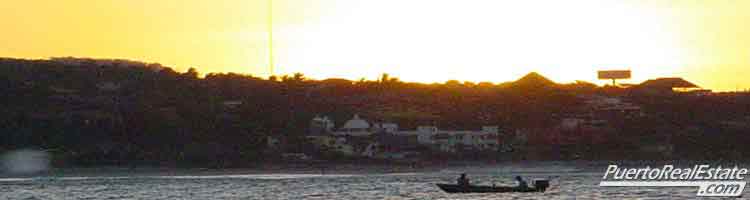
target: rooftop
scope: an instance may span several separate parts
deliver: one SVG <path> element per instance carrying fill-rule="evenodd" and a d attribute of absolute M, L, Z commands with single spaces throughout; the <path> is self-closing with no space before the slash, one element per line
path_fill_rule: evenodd
<path fill-rule="evenodd" d="M 645 81 L 638 86 L 644 87 L 665 88 L 700 88 L 700 87 L 692 83 L 681 78 L 675 77 L 672 77 L 668 78 L 661 78 L 653 79 Z"/>
<path fill-rule="evenodd" d="M 360 118 L 358 114 L 355 114 L 354 117 L 346 122 L 341 129 L 366 129 L 370 128 L 370 124 L 364 120 Z"/>

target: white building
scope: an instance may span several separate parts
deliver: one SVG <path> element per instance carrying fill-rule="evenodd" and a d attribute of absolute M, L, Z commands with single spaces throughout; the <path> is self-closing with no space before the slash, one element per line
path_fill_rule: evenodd
<path fill-rule="evenodd" d="M 333 130 L 335 126 L 334 122 L 326 116 L 323 117 L 317 116 L 311 120 L 310 127 L 312 133 L 317 135 L 321 135 L 324 133 L 329 132 Z"/>
<path fill-rule="evenodd" d="M 368 136 L 373 134 L 373 132 L 370 128 L 370 124 L 366 121 L 360 118 L 359 115 L 355 114 L 353 118 L 349 120 L 338 130 L 334 132 L 333 131 L 333 135 L 340 136 Z"/>
<path fill-rule="evenodd" d="M 343 126 L 334 131 L 330 131 L 328 136 L 322 135 L 320 137 L 331 137 L 326 140 L 319 140 L 321 144 L 325 143 L 337 150 L 350 154 L 354 154 L 352 147 L 346 144 L 345 136 L 362 137 L 380 133 L 392 134 L 398 136 L 416 136 L 416 142 L 420 145 L 424 145 L 431 146 L 446 152 L 456 152 L 465 149 L 470 149 L 484 151 L 496 151 L 500 148 L 499 133 L 500 135 L 498 126 L 485 126 L 480 130 L 441 130 L 434 126 L 420 126 L 415 130 L 399 130 L 398 124 L 392 123 L 370 123 L 355 114 L 352 119 L 345 122 Z M 333 122 L 326 117 L 317 117 L 313 119 L 311 124 L 315 125 L 318 129 L 333 130 Z M 374 155 L 372 148 L 368 146 L 363 153 L 365 155 Z"/>
<path fill-rule="evenodd" d="M 395 134 L 398 132 L 398 125 L 394 123 L 373 123 L 372 127 L 374 130 L 375 131 L 388 133 Z"/>
<path fill-rule="evenodd" d="M 621 98 L 615 97 L 608 97 L 602 96 L 594 95 L 585 97 L 585 104 L 588 106 L 595 116 L 606 117 L 640 117 L 644 115 L 641 107 L 632 103 L 623 101 Z"/>
<path fill-rule="evenodd" d="M 226 108 L 230 108 L 233 109 L 237 108 L 243 104 L 243 102 L 238 100 L 232 100 L 228 101 L 223 101 L 222 103 Z"/>
<path fill-rule="evenodd" d="M 400 131 L 399 134 L 406 134 L 404 135 L 412 134 L 417 135 L 419 143 L 425 145 L 431 145 L 436 147 L 445 152 L 455 152 L 459 150 L 459 146 L 462 146 L 478 150 L 497 150 L 499 147 L 499 128 L 496 126 L 484 126 L 480 131 L 466 130 L 440 130 L 434 126 L 420 126 L 414 131 Z"/>

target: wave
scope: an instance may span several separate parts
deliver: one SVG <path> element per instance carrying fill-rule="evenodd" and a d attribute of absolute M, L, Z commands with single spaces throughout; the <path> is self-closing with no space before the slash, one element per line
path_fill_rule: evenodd
<path fill-rule="evenodd" d="M 0 182 L 23 182 L 34 181 L 38 182 L 51 181 L 69 181 L 92 180 L 101 180 L 124 179 L 270 179 L 274 180 L 279 179 L 293 179 L 316 178 L 332 178 L 351 177 L 360 176 L 362 175 L 342 174 L 236 174 L 234 175 L 178 175 L 156 176 L 94 176 L 88 177 L 84 176 L 76 177 L 55 177 L 51 176 L 47 177 L 13 178 L 0 178 Z"/>

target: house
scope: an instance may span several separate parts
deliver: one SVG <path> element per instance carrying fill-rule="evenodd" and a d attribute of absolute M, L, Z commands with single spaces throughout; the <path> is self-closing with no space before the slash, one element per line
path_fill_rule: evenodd
<path fill-rule="evenodd" d="M 357 152 L 355 149 L 354 145 L 348 143 L 347 139 L 344 137 L 338 137 L 333 141 L 335 141 L 333 146 L 332 147 L 333 150 L 348 156 L 352 156 L 357 154 Z"/>
<path fill-rule="evenodd" d="M 391 134 L 397 133 L 398 129 L 398 125 L 394 123 L 374 123 L 372 127 L 376 132 L 392 133 Z"/>
<path fill-rule="evenodd" d="M 360 118 L 356 113 L 353 118 L 349 120 L 340 128 L 336 131 L 331 134 L 338 136 L 367 136 L 371 135 L 375 132 L 369 128 L 371 128 L 369 123 L 363 119 Z"/>
<path fill-rule="evenodd" d="M 307 138 L 314 144 L 319 148 L 336 152 L 343 154 L 343 155 L 352 156 L 358 154 L 355 148 L 346 137 L 337 137 L 329 135 L 318 135 L 316 136 L 308 136 Z"/>
<path fill-rule="evenodd" d="M 405 131 L 401 133 L 402 135 L 413 134 L 417 134 L 417 141 L 421 144 L 435 147 L 435 148 L 445 152 L 456 152 L 466 150 L 493 151 L 498 151 L 500 146 L 499 135 L 499 128 L 496 126 L 485 126 L 480 130 L 476 131 L 470 130 L 440 130 L 436 127 L 432 126 L 419 126 L 416 131 Z"/>
<path fill-rule="evenodd" d="M 636 86 L 632 87 L 636 93 L 653 94 L 671 94 L 675 92 L 696 92 L 699 94 L 710 93 L 710 90 L 703 89 L 695 84 L 678 77 L 671 77 L 667 78 L 660 78 L 648 80 Z"/>
<path fill-rule="evenodd" d="M 109 81 L 104 81 L 106 82 L 101 82 L 96 84 L 96 86 L 99 90 L 104 91 L 115 91 L 120 89 L 121 88 L 121 84 L 115 82 Z"/>
<path fill-rule="evenodd" d="M 325 116 L 323 117 L 317 116 L 311 120 L 310 124 L 310 128 L 308 132 L 308 136 L 321 135 L 326 135 L 330 133 L 331 133 L 335 126 L 334 122 L 332 120 Z"/>
<path fill-rule="evenodd" d="M 375 135 L 375 142 L 373 146 L 369 147 L 372 152 L 382 158 L 404 157 L 408 154 L 414 154 L 418 151 L 419 145 L 418 140 L 416 135 L 410 135 L 396 134 L 384 132 Z"/>
<path fill-rule="evenodd" d="M 445 152 L 474 151 L 496 151 L 500 149 L 500 132 L 498 126 L 485 126 L 478 130 L 441 130 L 434 126 L 420 126 L 415 130 L 399 130 L 398 124 L 382 122 L 378 123 L 370 123 L 355 114 L 352 119 L 348 120 L 339 128 L 335 130 L 333 121 L 326 117 L 317 116 L 311 120 L 307 137 L 317 146 L 337 151 L 349 155 L 355 155 L 360 154 L 367 157 L 382 157 L 387 154 L 387 157 L 401 157 L 415 153 L 420 146 L 427 146 Z"/>
<path fill-rule="evenodd" d="M 590 96 L 582 96 L 587 109 L 591 117 L 598 119 L 614 119 L 629 118 L 642 117 L 644 114 L 641 107 L 632 103 L 625 101 L 619 97 L 611 97 L 595 95 Z"/>
<path fill-rule="evenodd" d="M 417 138 L 417 142 L 420 144 L 425 145 L 431 145 L 436 144 L 435 134 L 436 136 L 440 130 L 435 126 L 418 126 L 417 129 L 413 130 L 400 130 L 394 133 L 394 134 L 404 136 L 414 136 Z"/>
<path fill-rule="evenodd" d="M 243 104 L 243 102 L 239 100 L 230 100 L 228 101 L 224 101 L 223 100 L 222 105 L 227 108 L 234 109 L 238 108 L 239 106 Z"/>
<path fill-rule="evenodd" d="M 74 94 L 78 93 L 78 90 L 74 89 L 71 89 L 63 87 L 53 86 L 49 86 L 49 90 L 56 94 Z"/>
<path fill-rule="evenodd" d="M 342 127 L 337 130 L 334 130 L 334 122 L 330 118 L 323 116 L 324 117 L 317 116 L 311 120 L 309 129 L 306 137 L 314 144 L 319 147 L 343 154 L 349 156 L 357 155 L 359 151 L 355 148 L 354 141 L 356 137 L 368 136 L 372 134 L 369 123 L 355 115 L 352 119 L 348 120 Z"/>
<path fill-rule="evenodd" d="M 336 149 L 337 138 L 332 135 L 331 134 L 334 127 L 334 122 L 327 117 L 323 117 L 317 116 L 311 120 L 309 127 L 310 127 L 307 133 L 306 138 L 313 144 L 320 148 L 329 149 Z"/>

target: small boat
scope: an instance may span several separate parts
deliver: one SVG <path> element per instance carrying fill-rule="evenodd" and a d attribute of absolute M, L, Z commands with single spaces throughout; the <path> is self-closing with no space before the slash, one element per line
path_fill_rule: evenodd
<path fill-rule="evenodd" d="M 526 188 L 507 186 L 483 186 L 475 185 L 463 186 L 456 184 L 436 184 L 440 189 L 448 193 L 497 193 L 520 192 L 545 192 L 549 185 L 549 180 L 534 180 L 534 187 L 526 187 Z"/>

